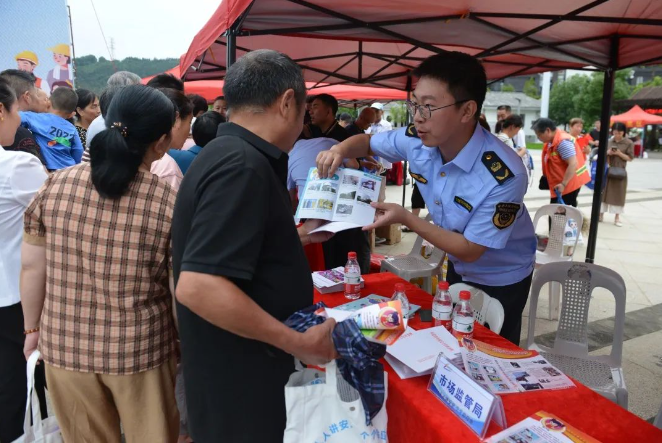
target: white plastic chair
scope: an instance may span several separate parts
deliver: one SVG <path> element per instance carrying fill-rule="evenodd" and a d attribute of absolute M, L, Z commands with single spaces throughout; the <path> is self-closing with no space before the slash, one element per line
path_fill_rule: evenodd
<path fill-rule="evenodd" d="M 443 250 L 435 247 L 429 257 L 424 257 L 420 254 L 423 243 L 422 237 L 418 236 L 411 251 L 406 255 L 387 257 L 381 262 L 380 272 L 390 272 L 408 281 L 414 278 L 424 278 L 423 289 L 429 293 L 432 293 L 432 276 L 440 274 L 445 254 Z M 425 220 L 430 221 L 430 215 Z"/>
<path fill-rule="evenodd" d="M 557 204 L 542 205 L 536 212 L 533 223 L 534 228 L 536 228 L 540 219 L 550 217 L 551 221 L 547 246 L 544 251 L 536 251 L 536 260 L 535 267 L 536 269 L 545 264 L 555 262 L 566 262 L 571 261 L 579 238 L 578 234 L 568 256 L 564 255 L 564 237 L 566 224 L 568 219 L 575 219 L 579 230 L 583 223 L 583 216 L 581 212 L 574 207 Z M 557 284 L 550 284 L 548 289 L 549 291 L 549 301 L 548 320 L 558 320 L 559 310 L 560 289 Z"/>
<path fill-rule="evenodd" d="M 533 279 L 531 292 L 527 344 L 527 348 L 536 350 L 554 365 L 570 376 L 627 409 L 628 395 L 623 375 L 622 364 L 623 335 L 625 315 L 626 287 L 620 275 L 612 270 L 598 265 L 576 262 L 558 262 L 544 265 L 536 273 Z M 587 324 L 592 291 L 599 286 L 610 291 L 615 299 L 615 315 L 611 354 L 604 356 L 590 356 L 588 352 Z M 540 291 L 543 285 L 550 282 L 558 282 L 562 287 L 563 293 L 560 320 L 553 348 L 535 344 L 535 331 L 536 313 Z"/>
<path fill-rule="evenodd" d="M 475 315 L 475 320 L 482 325 L 488 324 L 489 329 L 497 334 L 499 334 L 503 325 L 505 316 L 503 307 L 497 299 L 491 297 L 483 291 L 479 289 L 464 283 L 457 283 L 450 286 L 449 290 L 454 304 L 459 303 L 459 292 L 464 290 L 472 292 L 470 302 Z"/>

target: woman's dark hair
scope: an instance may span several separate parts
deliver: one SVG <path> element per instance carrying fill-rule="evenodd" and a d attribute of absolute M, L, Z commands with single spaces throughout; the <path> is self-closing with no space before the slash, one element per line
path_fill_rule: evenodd
<path fill-rule="evenodd" d="M 174 106 L 176 110 L 179 114 L 179 119 L 185 119 L 193 114 L 193 104 L 186 95 L 182 92 L 178 90 L 170 88 L 159 88 L 159 90 L 169 98 Z"/>
<path fill-rule="evenodd" d="M 216 138 L 217 129 L 220 124 L 225 122 L 226 120 L 220 113 L 213 111 L 209 111 L 196 118 L 196 119 L 192 127 L 192 137 L 197 146 L 204 147 L 212 140 Z"/>
<path fill-rule="evenodd" d="M 78 101 L 76 107 L 76 115 L 77 119 L 82 118 L 78 112 L 78 108 L 84 109 L 89 105 L 94 102 L 97 97 L 95 93 L 91 91 L 84 89 L 78 89 L 75 91 L 78 97 Z"/>
<path fill-rule="evenodd" d="M 162 136 L 171 132 L 175 119 L 175 108 L 170 99 L 161 91 L 142 85 L 133 85 L 119 89 L 111 101 L 105 120 L 107 129 L 95 136 L 91 141 L 90 148 L 91 177 L 95 188 L 102 197 L 114 199 L 123 196 L 136 176 L 140 165 L 150 145 L 159 140 Z"/>
<path fill-rule="evenodd" d="M 505 119 L 502 123 L 502 129 L 506 129 L 512 126 L 516 127 L 517 128 L 522 128 L 523 126 L 523 122 L 521 116 L 515 114 L 511 114 L 510 116 Z"/>
<path fill-rule="evenodd" d="M 17 100 L 16 94 L 8 81 L 2 77 L 0 77 L 0 102 L 8 112 Z"/>
<path fill-rule="evenodd" d="M 611 130 L 614 131 L 620 131 L 624 133 L 624 136 L 627 131 L 627 128 L 625 124 L 621 122 L 617 122 L 613 124 Z"/>
<path fill-rule="evenodd" d="M 186 97 L 192 102 L 193 106 L 193 115 L 196 116 L 200 113 L 208 112 L 208 105 L 206 99 L 200 95 L 196 94 L 187 94 Z"/>
<path fill-rule="evenodd" d="M 491 128 L 485 117 L 481 115 L 480 117 L 479 115 L 478 123 L 485 129 L 489 132 L 491 133 Z"/>

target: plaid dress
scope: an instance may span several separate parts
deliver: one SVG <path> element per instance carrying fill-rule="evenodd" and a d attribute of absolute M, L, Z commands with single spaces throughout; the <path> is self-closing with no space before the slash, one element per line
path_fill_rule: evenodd
<path fill-rule="evenodd" d="M 44 359 L 49 365 L 73 371 L 118 375 L 127 375 L 154 369 L 168 360 L 175 351 L 175 335 L 168 275 L 170 256 L 170 234 L 175 195 L 171 187 L 150 173 L 139 171 L 126 194 L 118 199 L 103 199 L 92 185 L 90 163 L 85 163 L 53 173 L 47 180 L 26 211 L 24 221 L 24 241 L 46 247 L 47 273 L 45 301 L 41 319 L 40 349 Z"/>

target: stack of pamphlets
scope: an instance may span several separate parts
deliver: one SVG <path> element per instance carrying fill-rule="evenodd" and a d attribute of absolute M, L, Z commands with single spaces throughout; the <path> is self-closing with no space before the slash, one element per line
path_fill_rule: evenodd
<path fill-rule="evenodd" d="M 315 288 L 322 294 L 344 291 L 344 267 L 338 267 L 329 270 L 313 272 L 312 277 Z M 361 288 L 363 288 L 365 282 L 362 276 L 361 279 Z"/>

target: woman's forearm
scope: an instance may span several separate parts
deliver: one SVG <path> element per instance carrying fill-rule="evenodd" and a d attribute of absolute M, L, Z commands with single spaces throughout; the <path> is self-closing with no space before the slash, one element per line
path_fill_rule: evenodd
<path fill-rule="evenodd" d="M 21 260 L 20 291 L 21 301 L 24 317 L 24 328 L 27 330 L 39 327 L 41 315 L 43 308 L 45 296 L 46 282 L 46 250 L 45 246 L 38 246 L 23 242 L 21 253 Z"/>

